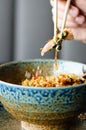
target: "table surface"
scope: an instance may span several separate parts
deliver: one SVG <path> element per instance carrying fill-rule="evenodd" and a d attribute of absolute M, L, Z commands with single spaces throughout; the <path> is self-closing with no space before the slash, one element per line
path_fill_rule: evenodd
<path fill-rule="evenodd" d="M 21 130 L 21 125 L 20 121 L 19 121 L 12 116 L 2 107 L 0 107 L 0 130 Z"/>
<path fill-rule="evenodd" d="M 12 116 L 2 107 L 0 107 L 0 130 L 21 130 L 21 122 L 16 119 Z M 81 120 L 77 120 L 74 126 L 73 126 L 68 130 L 86 130 L 86 120 L 82 120 L 81 122 Z"/>

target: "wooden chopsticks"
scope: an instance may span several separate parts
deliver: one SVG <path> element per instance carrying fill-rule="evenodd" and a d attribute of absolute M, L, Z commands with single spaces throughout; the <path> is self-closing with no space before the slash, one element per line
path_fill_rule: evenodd
<path fill-rule="evenodd" d="M 58 0 L 54 0 L 54 38 L 58 33 Z M 62 33 L 65 27 L 68 13 L 69 8 L 71 1 L 72 0 L 67 0 L 64 14 L 63 19 L 61 30 L 61 34 Z"/>
<path fill-rule="evenodd" d="M 54 37 L 53 39 L 56 43 L 56 38 L 58 35 L 58 0 L 54 0 Z M 67 16 L 70 4 L 71 0 L 67 0 L 67 1 L 64 14 L 62 25 L 61 30 L 61 36 L 64 30 L 67 18 Z M 57 61 L 58 51 L 60 51 L 56 48 L 55 54 L 54 65 L 54 69 L 57 70 L 58 70 L 58 65 Z"/>
<path fill-rule="evenodd" d="M 62 33 L 65 27 L 67 18 L 69 8 L 71 1 L 72 0 L 67 0 L 65 10 L 63 20 L 61 29 L 61 33 Z"/>

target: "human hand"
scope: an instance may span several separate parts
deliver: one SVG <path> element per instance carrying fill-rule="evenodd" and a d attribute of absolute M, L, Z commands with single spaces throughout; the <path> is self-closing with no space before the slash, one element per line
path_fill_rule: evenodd
<path fill-rule="evenodd" d="M 70 5 L 70 7 L 67 19 L 66 26 L 67 27 L 71 29 L 73 33 L 74 37 L 75 40 L 79 40 L 86 41 L 86 32 L 85 34 L 86 30 L 86 6 L 85 8 L 86 4 L 86 0 L 83 0 L 83 3 L 82 0 L 73 0 L 72 4 L 73 2 L 73 4 Z M 65 0 L 58 0 L 58 24 L 59 28 L 61 27 L 64 13 L 66 2 Z M 50 0 L 50 1 L 52 8 L 52 14 L 54 18 L 54 0 Z"/>

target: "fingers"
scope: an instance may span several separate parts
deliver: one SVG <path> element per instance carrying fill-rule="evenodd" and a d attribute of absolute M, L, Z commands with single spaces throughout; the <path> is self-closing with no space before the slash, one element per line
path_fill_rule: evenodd
<path fill-rule="evenodd" d="M 66 23 L 66 27 L 77 27 L 83 24 L 84 27 L 85 24 L 85 17 L 82 15 L 80 15 L 75 18 L 70 16 L 70 14 L 68 14 Z M 58 17 L 58 26 L 61 27 L 62 25 L 63 19 L 63 15 L 64 15 L 62 11 L 59 10 Z M 52 16 L 54 22 L 54 10 L 52 8 L 52 13 L 53 15 Z"/>
<path fill-rule="evenodd" d="M 76 19 L 69 17 L 68 16 L 66 23 L 66 27 L 70 27 L 68 28 L 73 27 L 80 27 L 81 26 L 86 27 L 85 17 L 81 15 L 75 18 Z M 58 26 L 61 27 L 62 25 L 63 20 L 59 15 L 58 22 Z"/>
<path fill-rule="evenodd" d="M 78 16 L 79 14 L 79 9 L 72 5 L 70 7 L 69 14 L 74 17 Z M 58 12 L 60 10 L 64 12 L 62 13 L 64 13 L 66 2 L 65 0 L 58 0 Z M 51 5 L 54 9 L 54 0 L 50 0 Z"/>
<path fill-rule="evenodd" d="M 82 24 L 86 21 L 85 16 L 81 15 L 80 15 L 76 17 L 75 20 L 76 23 L 81 25 Z"/>
<path fill-rule="evenodd" d="M 75 28 L 71 28 L 72 31 L 74 36 L 74 39 L 79 40 L 86 41 L 86 35 L 85 31 L 86 33 L 86 28 L 82 27 L 78 27 L 77 29 Z"/>
<path fill-rule="evenodd" d="M 78 25 L 75 21 L 73 17 L 71 17 L 68 13 L 66 25 L 68 28 L 70 26 L 77 27 Z M 64 12 L 59 10 L 58 17 L 58 26 L 61 27 L 63 19 L 64 14 L 62 13 Z M 52 13 L 53 15 L 52 14 L 53 21 L 54 23 L 54 8 L 52 8 Z M 78 19 L 77 18 L 77 20 L 78 20 Z"/>
<path fill-rule="evenodd" d="M 68 28 L 73 27 L 77 28 L 75 27 L 79 27 L 77 26 L 79 25 L 74 22 L 70 21 L 66 21 L 66 27 Z M 58 24 L 59 30 L 61 28 L 63 20 L 62 22 L 62 19 L 60 19 L 58 20 Z"/>
<path fill-rule="evenodd" d="M 82 13 L 86 16 L 86 0 L 76 0 L 74 1 L 76 6 L 80 9 Z"/>
<path fill-rule="evenodd" d="M 86 13 L 84 10 L 83 12 L 83 6 L 82 7 L 82 8 L 78 7 L 81 5 L 82 5 L 83 2 L 79 5 L 79 3 L 76 5 L 78 5 L 77 7 L 73 5 L 70 6 L 67 19 L 66 26 L 67 27 L 68 27 L 72 30 L 74 37 L 74 39 L 79 40 L 86 41 L 86 32 L 85 34 L 86 30 Z M 66 0 L 58 0 L 58 26 L 61 27 L 62 25 L 63 18 L 66 2 Z M 50 0 L 50 1 L 52 8 L 52 17 L 54 21 L 54 8 L 53 10 L 54 6 L 53 8 L 54 4 L 54 0 Z M 78 1 L 80 0 L 75 0 Z M 82 9 L 81 11 L 80 9 L 81 9 Z"/>
<path fill-rule="evenodd" d="M 79 13 L 79 9 L 76 7 L 72 5 L 71 4 L 67 18 L 66 26 L 69 27 L 78 27 L 78 26 L 83 24 L 84 23 L 86 19 L 85 20 L 85 16 L 84 16 Z M 67 2 L 63 0 L 59 0 L 58 3 L 58 25 L 61 26 L 62 24 L 63 17 L 66 3 Z M 54 8 L 52 8 L 52 9 L 53 21 L 54 19 Z M 54 0 L 51 0 L 51 3 L 53 7 L 53 4 Z"/>
<path fill-rule="evenodd" d="M 69 11 L 69 15 L 71 15 L 73 17 L 77 17 L 79 14 L 79 9 L 72 5 L 70 5 Z M 66 1 L 60 1 L 62 0 L 58 1 L 58 12 L 59 10 L 63 11 L 64 14 L 66 3 Z"/>

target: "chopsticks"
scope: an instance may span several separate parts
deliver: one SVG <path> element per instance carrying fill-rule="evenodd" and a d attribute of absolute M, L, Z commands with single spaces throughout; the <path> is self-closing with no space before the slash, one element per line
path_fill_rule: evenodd
<path fill-rule="evenodd" d="M 56 39 L 58 36 L 58 0 L 54 0 L 54 37 L 53 39 L 56 43 Z M 67 1 L 64 14 L 62 25 L 61 30 L 61 36 L 64 30 L 67 18 L 69 8 L 71 0 L 67 0 Z M 54 63 L 54 67 L 56 71 L 58 68 L 57 60 L 58 52 L 59 51 L 56 46 L 55 56 Z"/>
<path fill-rule="evenodd" d="M 55 38 L 55 37 L 58 33 L 58 0 L 54 0 L 54 38 Z M 63 19 L 61 30 L 61 35 L 65 27 L 68 13 L 69 8 L 71 1 L 72 0 L 67 0 L 64 14 Z M 54 39 L 54 40 L 55 40 L 55 39 Z"/>
<path fill-rule="evenodd" d="M 56 43 L 56 37 L 58 34 L 58 0 L 54 0 L 54 37 L 53 39 Z M 58 50 L 56 49 L 55 53 L 54 64 L 54 69 L 57 70 L 58 70 L 57 58 L 58 54 Z"/>
<path fill-rule="evenodd" d="M 57 40 L 55 38 L 58 33 L 58 0 L 54 0 L 54 40 Z"/>
<path fill-rule="evenodd" d="M 61 34 L 62 34 L 66 24 L 67 17 L 69 8 L 71 1 L 72 0 L 67 0 L 65 10 L 63 20 L 61 30 Z"/>

